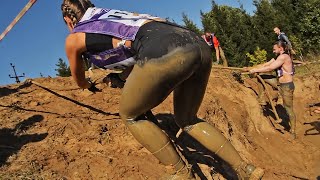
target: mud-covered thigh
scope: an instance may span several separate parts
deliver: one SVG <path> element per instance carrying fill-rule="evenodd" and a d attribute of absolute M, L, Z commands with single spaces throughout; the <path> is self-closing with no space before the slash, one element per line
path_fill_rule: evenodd
<path fill-rule="evenodd" d="M 140 64 L 135 65 L 123 89 L 120 105 L 120 115 L 126 118 L 134 118 L 142 114 L 160 104 L 176 87 L 194 74 L 200 64 L 201 54 L 197 45 L 189 45 L 183 48 L 177 48 L 166 55 L 159 58 L 151 59 Z"/>

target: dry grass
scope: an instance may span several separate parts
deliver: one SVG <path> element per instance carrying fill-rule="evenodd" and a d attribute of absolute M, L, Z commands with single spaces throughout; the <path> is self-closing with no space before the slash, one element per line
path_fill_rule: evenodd
<path fill-rule="evenodd" d="M 309 61 L 304 65 L 296 66 L 296 73 L 298 76 L 307 75 L 311 75 L 320 73 L 320 57 L 318 58 L 313 61 Z"/>

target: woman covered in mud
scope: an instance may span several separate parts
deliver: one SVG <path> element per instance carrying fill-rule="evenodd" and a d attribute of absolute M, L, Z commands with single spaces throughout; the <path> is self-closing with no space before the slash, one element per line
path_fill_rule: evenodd
<path fill-rule="evenodd" d="M 66 39 L 65 47 L 72 75 L 79 87 L 93 91 L 97 90 L 93 84 L 85 78 L 83 57 L 87 58 L 98 67 L 112 69 L 122 69 L 123 73 L 111 77 L 125 82 L 122 92 L 120 106 L 120 114 L 121 118 L 136 139 L 162 163 L 175 169 L 172 179 L 194 179 L 191 170 L 181 158 L 168 137 L 158 126 L 144 116 L 145 113 L 158 105 L 173 91 L 174 95 L 174 110 L 175 120 L 179 127 L 225 161 L 231 165 L 241 179 L 248 177 L 259 180 L 263 174 L 263 170 L 246 163 L 227 139 L 215 128 L 196 116 L 204 95 L 211 69 L 211 50 L 201 37 L 190 31 L 177 25 L 169 23 L 162 19 L 150 15 L 133 13 L 111 9 L 97 8 L 88 0 L 63 0 L 61 7 L 64 20 L 71 32 Z"/>

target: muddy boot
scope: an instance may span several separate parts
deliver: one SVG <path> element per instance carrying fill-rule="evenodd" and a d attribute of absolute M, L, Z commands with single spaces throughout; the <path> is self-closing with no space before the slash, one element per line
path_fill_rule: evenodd
<path fill-rule="evenodd" d="M 184 128 L 185 131 L 199 142 L 209 150 L 217 155 L 222 159 L 228 163 L 239 175 L 240 179 L 244 179 L 257 180 L 263 176 L 264 172 L 261 168 L 256 168 L 252 165 L 246 164 L 240 156 L 232 144 L 224 137 L 220 131 L 206 122 L 201 122 L 194 125 Z"/>
<path fill-rule="evenodd" d="M 186 165 L 179 170 L 174 173 L 174 174 L 161 178 L 161 180 L 195 180 L 195 178 L 193 174 L 192 175 L 191 167 L 187 165 Z"/>
<path fill-rule="evenodd" d="M 184 128 L 185 133 L 186 132 L 209 150 L 214 153 L 229 164 L 234 168 L 239 167 L 240 165 L 243 161 L 239 154 L 230 142 L 224 137 L 220 131 L 206 122 L 201 122 Z"/>
<path fill-rule="evenodd" d="M 290 127 L 290 131 L 289 131 L 292 139 L 296 139 L 296 133 L 294 128 L 292 128 L 291 124 L 289 121 Z"/>
<path fill-rule="evenodd" d="M 290 113 L 292 114 L 289 113 L 290 118 L 289 123 L 290 129 L 289 133 L 290 132 L 292 139 L 296 139 L 296 122 L 295 115 L 291 115 L 294 113 Z M 286 112 L 291 112 L 292 111 L 288 111 Z"/>
<path fill-rule="evenodd" d="M 260 168 L 254 166 L 250 164 L 244 164 L 243 162 L 243 164 L 239 166 L 236 170 L 238 177 L 241 180 L 259 180 L 263 177 L 264 173 L 264 170 Z"/>
<path fill-rule="evenodd" d="M 132 134 L 136 139 L 140 143 L 158 159 L 162 163 L 167 166 L 173 167 L 173 172 L 182 172 L 186 171 L 182 171 L 186 166 L 184 162 L 181 158 L 176 149 L 166 134 L 157 126 L 153 123 L 149 121 L 143 120 L 135 121 L 127 118 L 126 124 Z"/>

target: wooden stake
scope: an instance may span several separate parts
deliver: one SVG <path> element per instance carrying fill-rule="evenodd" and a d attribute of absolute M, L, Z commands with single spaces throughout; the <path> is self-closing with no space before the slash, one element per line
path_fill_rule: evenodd
<path fill-rule="evenodd" d="M 222 69 L 235 70 L 239 70 L 243 71 L 245 69 L 241 68 L 233 67 L 228 67 L 218 66 L 215 65 L 211 67 L 213 68 Z"/>

